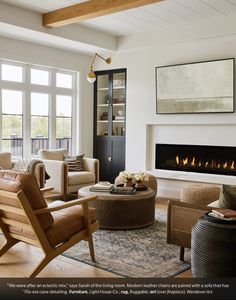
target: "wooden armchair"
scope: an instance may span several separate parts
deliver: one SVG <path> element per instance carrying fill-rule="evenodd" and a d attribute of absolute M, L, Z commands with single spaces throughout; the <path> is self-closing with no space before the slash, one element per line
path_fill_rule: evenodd
<path fill-rule="evenodd" d="M 184 259 L 184 248 L 191 248 L 191 234 L 192 228 L 197 222 L 199 218 L 203 216 L 206 212 L 211 211 L 211 208 L 206 206 L 183 202 L 175 200 L 168 200 L 168 206 L 167 221 L 168 219 L 167 228 L 167 243 L 176 245 L 180 247 L 180 254 L 179 258 L 182 262 Z"/>
<path fill-rule="evenodd" d="M 7 252 L 7 250 L 20 241 L 33 245 L 42 249 L 45 254 L 45 256 L 29 277 L 34 277 L 53 259 L 81 240 L 87 240 L 89 245 L 91 259 L 95 261 L 92 233 L 99 228 L 99 224 L 96 218 L 95 209 L 88 207 L 88 202 L 97 198 L 97 196 L 91 196 L 71 201 L 66 203 L 62 201 L 55 201 L 49 206 L 47 206 L 34 176 L 30 173 L 10 172 L 0 171 L 0 227 L 6 239 L 6 243 L 0 251 L 0 256 Z"/>
<path fill-rule="evenodd" d="M 185 187 L 181 190 L 181 201 L 170 200 L 168 203 L 168 213 L 167 217 L 168 221 L 167 226 L 167 243 L 168 243 L 180 246 L 180 260 L 183 261 L 184 259 L 184 248 L 191 248 L 191 235 L 193 226 L 197 223 L 198 219 L 211 210 L 216 205 L 215 201 L 219 199 L 221 188 L 220 186 L 209 184 L 192 184 Z"/>

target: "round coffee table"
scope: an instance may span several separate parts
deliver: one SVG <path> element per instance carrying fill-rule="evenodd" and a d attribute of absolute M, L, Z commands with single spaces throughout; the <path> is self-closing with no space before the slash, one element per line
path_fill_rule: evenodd
<path fill-rule="evenodd" d="M 155 219 L 155 191 L 150 188 L 144 191 L 137 191 L 134 195 L 115 194 L 111 194 L 108 192 L 91 192 L 90 190 L 91 186 L 87 186 L 80 189 L 77 193 L 81 196 L 97 195 L 99 199 L 90 202 L 90 206 L 95 207 L 96 211 L 97 218 L 100 223 L 100 228 L 107 229 L 132 229 L 144 227 L 149 225 L 153 223 Z"/>

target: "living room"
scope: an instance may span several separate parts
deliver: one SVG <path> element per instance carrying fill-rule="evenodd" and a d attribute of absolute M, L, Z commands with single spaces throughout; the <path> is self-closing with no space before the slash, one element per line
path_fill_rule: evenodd
<path fill-rule="evenodd" d="M 125 169 L 131 172 L 147 172 L 157 178 L 158 188 L 157 197 L 167 199 L 179 199 L 181 190 L 193 183 L 210 183 L 214 185 L 233 184 L 234 178 L 230 176 L 210 174 L 199 174 L 163 171 L 155 169 L 155 143 L 172 144 L 225 146 L 235 147 L 234 133 L 236 125 L 235 112 L 227 113 L 216 113 L 156 114 L 156 68 L 162 66 L 193 63 L 198 62 L 234 58 L 236 49 L 235 28 L 236 1 L 192 0 L 166 0 L 153 4 L 146 5 L 146 10 L 138 11 L 139 24 L 135 24 L 135 13 L 126 11 L 127 15 L 121 15 L 116 19 L 111 15 L 109 20 L 86 23 L 81 25 L 73 24 L 56 28 L 47 28 L 42 26 L 42 14 L 59 8 L 58 1 L 0 1 L 0 16 L 1 20 L 0 35 L 0 60 L 5 63 L 9 61 L 23 64 L 76 72 L 78 76 L 78 80 L 76 120 L 73 149 L 74 154 L 85 153 L 85 157 L 93 157 L 94 104 L 93 85 L 86 80 L 95 53 L 99 53 L 103 57 L 111 57 L 111 64 L 107 64 L 102 60 L 96 59 L 94 66 L 94 71 L 120 69 L 125 68 L 127 72 L 127 91 L 125 139 Z M 78 277 L 77 268 L 81 268 L 81 277 L 117 277 L 111 273 L 107 273 L 101 269 L 88 266 L 79 263 L 75 266 L 64 257 L 60 257 L 55 265 L 49 268 L 44 276 L 57 277 L 56 267 L 69 277 Z M 34 250 L 23 249 L 32 255 L 26 268 L 27 274 L 38 254 Z M 17 269 L 10 271 L 5 268 L 4 275 L 8 277 L 14 277 L 14 271 L 24 277 L 24 271 Z M 60 1 L 61 8 L 84 1 Z M 122 27 L 122 19 L 125 25 L 130 27 Z M 149 14 L 153 9 L 153 15 Z"/>

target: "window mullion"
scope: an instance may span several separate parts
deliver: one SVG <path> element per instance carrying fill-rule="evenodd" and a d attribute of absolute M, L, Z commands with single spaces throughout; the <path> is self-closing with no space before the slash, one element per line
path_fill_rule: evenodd
<path fill-rule="evenodd" d="M 49 113 L 50 117 L 49 124 L 49 132 L 50 140 L 49 147 L 52 149 L 56 149 L 56 74 L 57 73 L 53 72 L 51 74 L 51 81 L 52 91 L 50 97 L 50 102 Z"/>
<path fill-rule="evenodd" d="M 31 158 L 31 93 L 30 74 L 30 67 L 26 65 L 25 70 L 25 92 L 23 98 L 23 147 L 23 156 L 27 158 Z"/>

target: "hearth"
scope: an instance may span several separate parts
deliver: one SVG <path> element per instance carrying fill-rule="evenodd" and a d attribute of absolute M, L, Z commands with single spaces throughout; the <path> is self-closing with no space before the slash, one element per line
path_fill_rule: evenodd
<path fill-rule="evenodd" d="M 155 167 L 157 169 L 171 170 L 193 172 L 214 174 L 231 175 L 236 175 L 236 147 L 220 146 L 191 145 L 173 144 L 156 144 Z"/>

